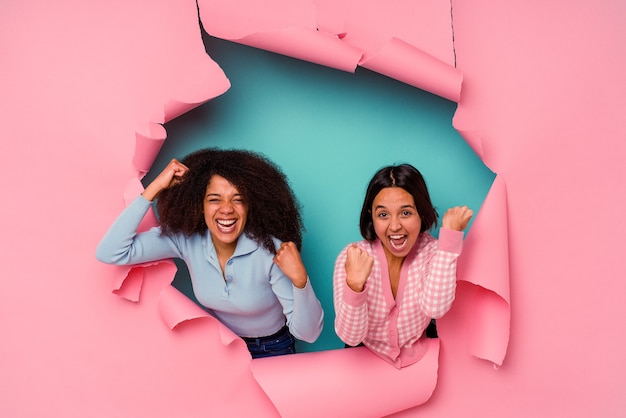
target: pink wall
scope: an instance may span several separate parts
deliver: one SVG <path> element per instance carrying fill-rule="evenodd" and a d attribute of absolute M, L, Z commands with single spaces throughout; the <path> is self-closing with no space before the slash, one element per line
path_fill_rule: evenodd
<path fill-rule="evenodd" d="M 1 218 L 0 367 L 0 416 L 99 416 L 276 416 L 283 409 L 264 379 L 266 362 L 252 365 L 239 341 L 208 317 L 182 323 L 171 331 L 181 318 L 198 317 L 166 289 L 174 269 L 165 262 L 134 271 L 155 279 L 144 281 L 139 304 L 111 294 L 114 279 L 125 276 L 126 270 L 100 265 L 94 258 L 95 245 L 123 204 L 122 195 L 127 185 L 137 187 L 135 132 L 157 139 L 166 136 L 158 124 L 224 92 L 230 84 L 218 66 L 203 53 L 195 1 L 113 1 L 96 5 L 74 0 L 24 2 L 11 0 L 0 4 L 0 115 L 4 135 L 0 145 L 3 162 Z M 525 3 L 458 0 L 452 3 L 457 67 L 464 77 L 454 124 L 506 186 L 510 278 L 510 339 L 502 366 L 496 371 L 490 362 L 471 356 L 464 320 L 477 317 L 476 304 L 458 303 L 440 325 L 442 334 L 436 390 L 425 404 L 396 414 L 402 416 L 622 416 L 626 412 L 623 319 L 626 314 L 623 247 L 618 241 L 626 231 L 623 218 L 626 147 L 623 124 L 626 63 L 624 53 L 626 4 L 618 1 Z M 264 31 L 277 22 L 297 22 L 299 40 L 318 46 L 322 58 L 332 49 L 344 70 L 356 65 L 354 47 L 369 56 L 393 34 L 450 64 L 449 8 L 445 1 L 428 8 L 428 14 L 397 9 L 377 17 L 405 16 L 395 28 L 367 20 L 376 2 L 360 2 L 362 8 L 350 16 L 349 2 L 301 1 L 272 10 L 279 1 L 264 2 L 254 31 Z M 237 13 L 202 1 L 204 26 L 211 32 L 225 30 L 209 24 L 213 15 L 221 22 L 239 22 Z M 317 24 L 329 32 L 346 32 L 343 43 L 311 36 L 317 3 Z M 473 284 L 459 283 L 460 302 L 474 293 Z M 442 91 L 455 93 L 455 71 Z M 307 392 L 303 398 L 323 404 L 320 394 Z M 223 37 L 243 38 L 246 29 L 234 30 Z M 435 24 L 423 35 L 420 20 Z M 289 387 L 306 387 L 293 376 Z M 140 154 L 149 159 L 150 140 Z M 253 36 L 249 42 L 270 42 Z M 279 36 L 275 45 L 287 48 Z M 349 388 L 339 395 L 353 397 Z M 407 382 L 396 390 L 412 389 Z"/>

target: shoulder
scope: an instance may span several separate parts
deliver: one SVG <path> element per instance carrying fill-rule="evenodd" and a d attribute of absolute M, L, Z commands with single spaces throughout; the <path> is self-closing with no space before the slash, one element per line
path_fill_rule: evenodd
<path fill-rule="evenodd" d="M 283 242 L 279 239 L 275 237 L 272 237 L 272 240 L 274 244 L 275 249 L 279 249 Z"/>
<path fill-rule="evenodd" d="M 256 257 L 266 257 L 273 258 L 273 254 L 249 235 L 245 232 L 238 237 L 236 249 L 234 255 L 237 256 L 252 255 Z M 280 246 L 280 240 L 273 239 L 275 246 L 278 242 L 278 246 Z"/>
<path fill-rule="evenodd" d="M 437 239 L 428 232 L 422 232 L 419 236 L 419 240 L 416 247 L 412 252 L 411 259 L 416 260 L 425 257 L 429 257 L 433 255 L 437 248 Z"/>
<path fill-rule="evenodd" d="M 187 235 L 181 232 L 165 232 L 159 226 L 159 235 L 161 239 L 165 239 L 170 241 L 184 254 L 198 252 L 204 253 L 207 243 L 212 246 L 212 242 L 209 234 L 202 235 L 198 233 Z"/>
<path fill-rule="evenodd" d="M 437 241 L 438 240 L 434 237 L 428 232 L 424 232 L 420 234 L 420 246 L 427 246 L 436 245 Z"/>

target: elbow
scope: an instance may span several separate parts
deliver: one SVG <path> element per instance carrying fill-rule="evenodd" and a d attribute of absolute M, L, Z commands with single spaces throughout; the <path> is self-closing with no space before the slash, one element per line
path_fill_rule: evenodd
<path fill-rule="evenodd" d="M 315 331 L 309 334 L 303 335 L 299 335 L 294 332 L 292 332 L 293 336 L 300 340 L 305 342 L 308 343 L 314 343 L 318 339 L 321 334 L 322 328 L 321 330 L 321 327 Z"/>
<path fill-rule="evenodd" d="M 345 343 L 346 346 L 352 347 L 356 347 L 360 345 L 363 341 L 362 339 L 351 339 L 340 337 L 341 341 Z"/>
<path fill-rule="evenodd" d="M 96 249 L 95 256 L 97 260 L 101 262 L 106 264 L 119 265 L 124 265 L 123 258 L 118 256 L 113 252 L 106 248 L 106 246 L 101 243 Z"/>
<path fill-rule="evenodd" d="M 425 311 L 425 315 L 429 318 L 434 319 L 439 319 L 443 317 L 447 312 L 448 311 L 438 310 L 432 310 L 434 311 L 426 312 Z"/>
<path fill-rule="evenodd" d="M 423 312 L 427 317 L 434 319 L 439 319 L 442 317 L 450 310 L 451 306 L 451 301 L 450 303 L 445 305 L 446 306 L 441 306 L 434 309 L 430 308 L 431 309 L 424 309 Z"/>
<path fill-rule="evenodd" d="M 101 244 L 96 248 L 95 256 L 97 260 L 103 263 L 110 264 L 111 264 L 111 258 L 109 253 L 105 250 Z"/>
<path fill-rule="evenodd" d="M 426 296 L 421 299 L 420 304 L 422 313 L 427 316 L 434 319 L 438 319 L 442 317 L 450 310 L 456 295 L 454 290 L 453 290 L 444 294 Z"/>
<path fill-rule="evenodd" d="M 301 340 L 308 343 L 314 343 L 318 339 L 321 334 L 323 327 L 323 321 L 322 323 L 323 318 L 321 318 L 320 322 L 311 332 L 306 335 L 302 335 L 301 337 L 297 337 Z"/>
<path fill-rule="evenodd" d="M 348 346 L 352 346 L 353 347 L 357 346 L 363 342 L 363 338 L 343 332 L 342 333 L 342 328 L 336 324 L 335 327 L 335 332 L 339 339 Z"/>
<path fill-rule="evenodd" d="M 301 337 L 300 340 L 305 342 L 308 343 L 313 343 L 318 340 L 320 333 L 321 335 L 321 329 L 320 332 L 314 335 Z"/>
<path fill-rule="evenodd" d="M 289 329 L 293 336 L 299 340 L 309 343 L 314 343 L 319 337 L 323 329 L 324 314 L 322 309 L 319 314 L 316 322 L 311 322 L 308 326 L 302 327 L 294 327 L 293 324 L 288 324 Z"/>

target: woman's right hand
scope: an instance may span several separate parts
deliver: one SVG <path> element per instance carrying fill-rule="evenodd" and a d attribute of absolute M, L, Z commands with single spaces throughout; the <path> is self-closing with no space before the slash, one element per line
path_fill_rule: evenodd
<path fill-rule="evenodd" d="M 179 182 L 189 169 L 183 164 L 176 159 L 172 159 L 168 165 L 163 170 L 146 188 L 142 194 L 145 199 L 152 201 L 156 198 L 161 191 L 169 188 Z"/>
<path fill-rule="evenodd" d="M 363 291 L 365 284 L 371 273 L 374 262 L 374 258 L 355 244 L 354 244 L 347 248 L 347 254 L 345 266 L 346 272 L 346 281 L 348 285 L 353 291 L 358 292 Z"/>

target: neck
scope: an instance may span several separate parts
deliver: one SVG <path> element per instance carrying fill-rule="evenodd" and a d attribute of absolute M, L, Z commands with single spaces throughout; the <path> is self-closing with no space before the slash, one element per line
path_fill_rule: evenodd
<path fill-rule="evenodd" d="M 216 252 L 219 259 L 228 259 L 234 254 L 236 247 L 237 241 L 229 244 L 222 243 L 213 241 L 213 243 Z"/>
<path fill-rule="evenodd" d="M 401 267 L 406 257 L 399 257 L 395 255 L 389 251 L 383 246 L 383 248 L 386 258 L 388 267 L 390 268 L 397 267 Z"/>

